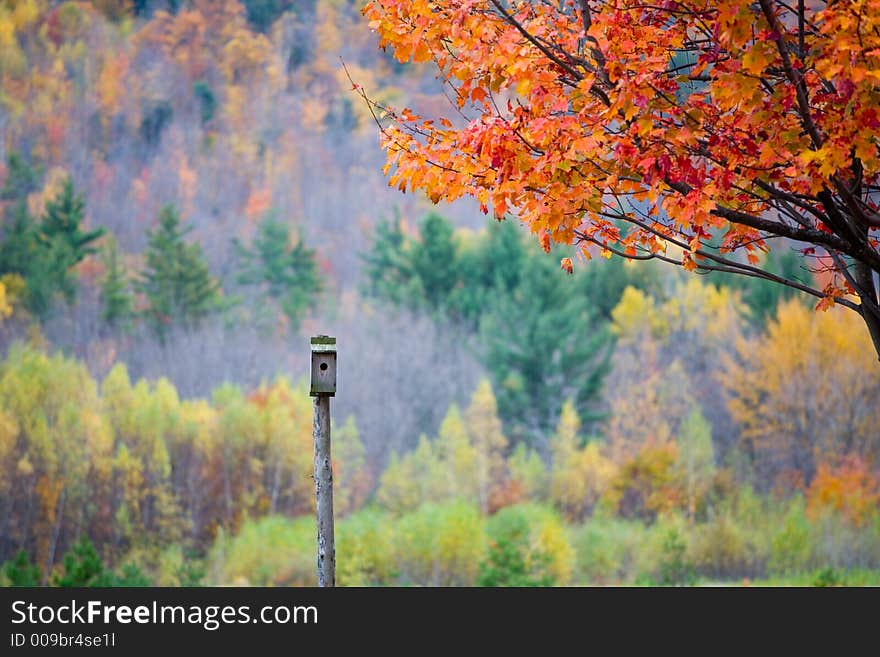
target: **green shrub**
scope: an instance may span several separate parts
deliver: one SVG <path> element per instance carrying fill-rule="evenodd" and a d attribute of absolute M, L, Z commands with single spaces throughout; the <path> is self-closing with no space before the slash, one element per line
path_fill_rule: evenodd
<path fill-rule="evenodd" d="M 59 587 L 146 587 L 153 586 L 153 582 L 141 569 L 135 562 L 129 562 L 121 566 L 117 572 L 105 567 L 97 551 L 89 538 L 84 535 L 63 555 L 61 565 L 56 571 L 52 579 L 52 585 Z"/>
<path fill-rule="evenodd" d="M 756 531 L 738 522 L 734 514 L 724 510 L 714 514 L 709 521 L 693 528 L 690 549 L 690 554 L 699 575 L 724 580 L 750 578 L 762 575 L 764 568 L 760 545 L 762 541 L 756 538 Z"/>
<path fill-rule="evenodd" d="M 339 586 L 356 586 L 387 585 L 394 584 L 397 574 L 394 552 L 394 520 L 389 514 L 373 509 L 366 509 L 348 516 L 339 523 L 336 531 L 337 547 L 337 578 Z"/>
<path fill-rule="evenodd" d="M 636 584 L 665 585 L 692 585 L 696 580 L 696 572 L 688 549 L 692 532 L 681 514 L 661 514 L 655 523 L 646 526 L 643 536 L 635 551 L 633 569 L 630 575 Z"/>
<path fill-rule="evenodd" d="M 805 506 L 802 498 L 798 496 L 792 500 L 777 532 L 773 534 L 771 541 L 771 554 L 769 566 L 769 571 L 774 574 L 789 574 L 797 572 L 803 572 L 808 569 L 812 558 L 811 529 L 810 523 L 805 513 Z"/>
<path fill-rule="evenodd" d="M 215 585 L 300 586 L 313 586 L 317 585 L 316 564 L 316 529 L 314 517 L 304 517 L 292 519 L 279 516 L 268 516 L 258 520 L 245 522 L 237 536 L 230 537 L 220 534 L 208 556 L 208 570 L 210 582 Z"/>
<path fill-rule="evenodd" d="M 87 587 L 100 585 L 105 576 L 104 566 L 94 546 L 87 536 L 83 535 L 68 551 L 62 558 L 61 568 L 55 574 L 52 579 L 52 585 L 59 587 Z"/>
<path fill-rule="evenodd" d="M 39 585 L 41 574 L 38 566 L 31 564 L 28 553 L 22 548 L 13 559 L 5 562 L 0 570 L 3 576 L 3 585 L 13 587 L 34 587 Z"/>
<path fill-rule="evenodd" d="M 630 521 L 604 516 L 595 516 L 577 530 L 575 537 L 576 564 L 576 581 L 584 585 L 631 583 L 635 580 L 647 535 L 647 528 L 639 521 Z"/>
<path fill-rule="evenodd" d="M 489 520 L 489 556 L 482 565 L 478 581 L 479 585 L 491 587 L 506 586 L 552 586 L 556 580 L 552 573 L 552 556 L 537 539 L 538 527 L 534 527 L 530 521 L 536 515 L 524 506 L 513 506 L 503 509 Z"/>
<path fill-rule="evenodd" d="M 570 533 L 557 511 L 553 507 L 530 503 L 509 507 L 508 514 L 518 514 L 525 518 L 530 529 L 530 542 L 532 553 L 546 556 L 546 571 L 556 585 L 568 585 L 572 581 L 576 560 L 576 554 L 570 538 Z M 500 512 L 496 516 L 504 517 Z"/>
<path fill-rule="evenodd" d="M 843 583 L 841 575 L 835 569 L 828 567 L 818 570 L 814 575 L 812 585 L 815 587 L 824 587 L 841 586 Z"/>
<path fill-rule="evenodd" d="M 693 586 L 697 580 L 696 570 L 687 555 L 687 546 L 684 535 L 676 527 L 667 528 L 662 544 L 660 561 L 657 576 L 657 582 L 664 586 Z"/>
<path fill-rule="evenodd" d="M 442 505 L 426 504 L 401 518 L 398 523 L 396 559 L 399 567 L 400 584 L 441 586 L 474 585 L 487 548 L 485 521 L 475 504 L 462 501 L 453 501 Z"/>

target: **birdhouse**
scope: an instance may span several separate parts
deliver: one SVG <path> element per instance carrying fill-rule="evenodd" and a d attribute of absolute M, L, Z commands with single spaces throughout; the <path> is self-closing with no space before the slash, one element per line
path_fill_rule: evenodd
<path fill-rule="evenodd" d="M 322 335 L 311 337 L 311 383 L 310 396 L 335 396 L 336 388 L 337 356 L 336 347 L 336 338 Z"/>

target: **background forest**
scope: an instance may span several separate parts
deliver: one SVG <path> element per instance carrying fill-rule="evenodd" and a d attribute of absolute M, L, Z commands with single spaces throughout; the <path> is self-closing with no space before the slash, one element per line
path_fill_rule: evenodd
<path fill-rule="evenodd" d="M 5 584 L 102 585 L 315 584 L 311 402 L 307 393 L 308 335 L 319 332 L 338 336 L 340 389 L 333 403 L 339 584 L 347 585 L 476 585 L 667 584 L 752 581 L 812 584 L 880 584 L 880 373 L 861 319 L 842 308 L 816 313 L 812 302 L 771 284 L 719 274 L 696 277 L 662 265 L 595 259 L 568 275 L 559 269 L 559 247 L 550 254 L 515 221 L 493 222 L 466 201 L 441 207 L 387 187 L 374 119 L 352 90 L 350 75 L 377 100 L 430 109 L 450 102 L 439 82 L 422 65 L 401 65 L 378 49 L 356 3 L 348 0 L 0 0 L 0 457 L 0 580 Z M 813 276 L 781 247 L 766 266 L 806 283 Z"/>

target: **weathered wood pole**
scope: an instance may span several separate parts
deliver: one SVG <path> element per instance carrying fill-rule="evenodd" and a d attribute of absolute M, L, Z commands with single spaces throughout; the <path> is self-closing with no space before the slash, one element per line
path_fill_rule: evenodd
<path fill-rule="evenodd" d="M 335 586 L 335 547 L 333 501 L 333 482 L 331 460 L 331 433 L 329 403 L 329 397 L 325 395 L 314 396 L 314 460 L 317 515 L 317 563 L 319 587 Z"/>
<path fill-rule="evenodd" d="M 317 534 L 317 570 L 319 587 L 335 587 L 335 547 L 333 501 L 333 484 L 331 446 L 330 397 L 335 396 L 336 384 L 336 338 L 320 335 L 311 338 L 312 362 L 310 395 L 314 397 L 313 433 L 314 439 L 314 473 L 316 496 Z"/>

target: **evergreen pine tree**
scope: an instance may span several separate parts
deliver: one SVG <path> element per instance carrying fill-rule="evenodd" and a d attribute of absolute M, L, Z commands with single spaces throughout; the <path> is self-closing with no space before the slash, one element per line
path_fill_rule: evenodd
<path fill-rule="evenodd" d="M 363 255 L 365 280 L 362 291 L 365 295 L 379 298 L 397 305 L 410 305 L 412 301 L 408 292 L 413 282 L 413 273 L 408 254 L 409 243 L 401 228 L 399 217 L 392 222 L 382 221 L 376 226 L 373 244 L 370 250 Z"/>
<path fill-rule="evenodd" d="M 45 261 L 58 289 L 64 296 L 68 303 L 72 303 L 76 293 L 76 278 L 70 269 L 96 250 L 92 243 L 104 234 L 104 229 L 100 228 L 90 231 L 82 231 L 82 225 L 85 215 L 85 199 L 75 193 L 72 180 L 68 177 L 64 182 L 58 195 L 46 204 L 45 211 L 38 230 L 38 240 L 45 253 Z"/>
<path fill-rule="evenodd" d="M 128 274 L 120 256 L 117 242 L 115 238 L 111 236 L 102 255 L 105 272 L 101 285 L 102 320 L 113 326 L 125 326 L 133 316 L 133 301 L 129 288 L 129 281 Z"/>
<path fill-rule="evenodd" d="M 22 548 L 12 560 L 6 562 L 3 566 L 3 573 L 7 581 L 7 586 L 18 587 L 35 587 L 40 585 L 40 569 L 35 565 L 31 564 L 29 557 L 26 551 Z"/>
<path fill-rule="evenodd" d="M 24 203 L 15 205 L 7 214 L 3 234 L 3 238 L 0 242 L 0 274 L 19 274 L 27 280 L 28 276 L 35 267 L 35 263 L 39 260 L 39 248 L 36 224 L 27 209 Z"/>
<path fill-rule="evenodd" d="M 508 433 L 514 442 L 525 440 L 537 447 L 543 448 L 561 413 L 564 400 L 571 399 L 579 416 L 586 424 L 596 419 L 594 408 L 600 394 L 603 379 L 608 370 L 611 340 L 607 325 L 598 318 L 580 279 L 568 276 L 558 268 L 558 256 L 540 253 L 524 259 L 519 286 L 510 294 L 500 295 L 485 316 L 481 329 L 486 363 L 497 398 L 499 410 L 508 427 Z"/>
<path fill-rule="evenodd" d="M 554 579 L 548 571 L 549 561 L 547 554 L 529 538 L 530 530 L 527 518 L 514 506 L 494 516 L 490 522 L 490 542 L 488 556 L 482 564 L 478 579 L 478 585 L 486 587 L 523 587 L 554 586 Z"/>
<path fill-rule="evenodd" d="M 26 203 L 15 203 L 10 213 L 0 246 L 0 274 L 17 274 L 25 281 L 25 287 L 22 296 L 26 308 L 38 317 L 45 318 L 48 314 L 57 292 L 62 292 L 70 300 L 75 289 L 75 279 L 67 272 L 69 260 L 66 249 L 60 241 L 47 240 L 41 235 L 39 227 L 28 211 Z"/>
<path fill-rule="evenodd" d="M 379 223 L 371 251 L 364 257 L 367 282 L 365 293 L 413 309 L 423 309 L 446 316 L 478 331 L 481 356 L 490 374 L 500 413 L 513 444 L 524 439 L 543 450 L 559 416 L 564 399 L 571 398 L 578 414 L 586 424 L 596 419 L 594 410 L 608 366 L 611 338 L 607 328 L 606 312 L 595 290 L 621 294 L 620 280 L 627 280 L 628 273 L 603 269 L 601 274 L 567 276 L 560 270 L 558 254 L 548 255 L 524 243 L 521 229 L 510 220 L 490 225 L 485 235 L 472 241 L 456 242 L 451 222 L 433 213 L 421 223 L 419 240 L 407 240 L 397 223 Z"/>
<path fill-rule="evenodd" d="M 82 224 L 85 214 L 85 201 L 83 197 L 75 193 L 72 181 L 70 177 L 66 178 L 58 195 L 46 204 L 45 211 L 40 226 L 41 238 L 47 241 L 60 241 L 68 250 L 72 265 L 80 262 L 88 255 L 95 253 L 97 249 L 92 244 L 104 234 L 105 230 L 101 227 L 90 231 L 82 231 Z"/>
<path fill-rule="evenodd" d="M 37 183 L 38 174 L 14 154 L 9 160 L 10 173 L 0 196 L 14 202 L 7 212 L 2 243 L 0 247 L 0 274 L 19 274 L 26 282 L 24 301 L 29 311 L 42 318 L 47 316 L 58 292 L 71 304 L 75 299 L 77 280 L 72 268 L 94 251 L 93 242 L 103 234 L 104 230 L 82 231 L 86 201 L 76 193 L 69 177 L 64 183 L 60 192 L 47 204 L 41 221 L 37 223 L 27 210 L 27 196 Z"/>
<path fill-rule="evenodd" d="M 25 202 L 29 194 L 39 189 L 42 176 L 42 167 L 29 164 L 18 152 L 11 152 L 7 158 L 7 173 L 3 188 L 0 192 L 0 200 L 21 203 Z"/>
<path fill-rule="evenodd" d="M 241 284 L 265 286 L 267 295 L 278 303 L 294 328 L 298 328 L 304 314 L 313 304 L 321 289 L 315 257 L 315 251 L 306 247 L 303 237 L 300 232 L 295 245 L 291 246 L 290 226 L 273 219 L 267 219 L 260 224 L 251 248 L 236 244 L 243 267 L 237 281 Z"/>
<path fill-rule="evenodd" d="M 519 284 L 522 262 L 526 256 L 520 228 L 513 221 L 491 222 L 486 228 L 484 236 L 477 238 L 471 248 L 464 249 L 459 253 L 457 266 L 461 281 L 449 295 L 449 312 L 451 317 L 464 323 L 469 329 L 476 330 L 483 315 L 498 296 L 511 293 Z"/>
<path fill-rule="evenodd" d="M 52 582 L 55 587 L 84 587 L 95 586 L 103 577 L 105 572 L 103 564 L 94 546 L 87 536 L 83 535 L 62 558 L 62 570 L 54 576 Z"/>
<path fill-rule="evenodd" d="M 145 312 L 148 321 L 163 339 L 167 333 L 168 327 L 174 323 L 190 326 L 197 325 L 201 319 L 219 308 L 220 294 L 219 284 L 211 275 L 198 243 L 188 244 L 183 240 L 190 229 L 181 227 L 179 215 L 173 205 L 167 205 L 160 211 L 159 225 L 156 229 L 148 232 L 148 245 L 146 253 L 146 264 L 136 288 L 145 295 L 149 306 Z"/>
<path fill-rule="evenodd" d="M 434 213 L 429 213 L 420 225 L 420 240 L 412 245 L 410 258 L 413 274 L 421 282 L 423 301 L 431 311 L 443 310 L 447 306 L 450 296 L 459 280 L 457 251 L 453 235 L 453 226 L 448 220 Z"/>
<path fill-rule="evenodd" d="M 0 194 L 0 200 L 8 201 L 3 218 L 3 233 L 0 242 L 0 275 L 14 274 L 20 276 L 26 286 L 21 295 L 26 309 L 44 315 L 52 295 L 51 275 L 44 263 L 44 255 L 39 247 L 37 225 L 27 208 L 27 196 L 39 187 L 41 172 L 38 168 L 30 165 L 18 153 L 12 152 L 7 159 L 7 176 Z"/>

